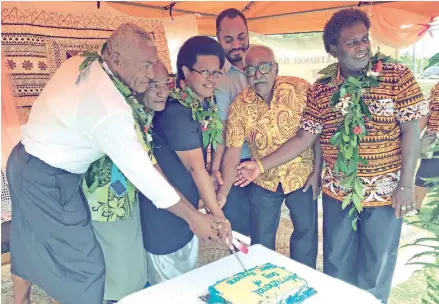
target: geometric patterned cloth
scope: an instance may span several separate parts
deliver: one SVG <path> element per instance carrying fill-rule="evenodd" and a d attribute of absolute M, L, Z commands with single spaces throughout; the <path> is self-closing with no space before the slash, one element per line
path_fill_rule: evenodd
<path fill-rule="evenodd" d="M 21 124 L 26 123 L 33 103 L 39 95 L 48 81 L 63 62 L 83 51 L 88 50 L 99 52 L 103 44 L 109 37 L 114 29 L 121 24 L 128 22 L 135 23 L 153 35 L 156 42 L 159 57 L 167 67 L 172 72 L 169 56 L 169 52 L 164 28 L 161 20 L 153 19 L 136 18 L 124 15 L 120 16 L 110 12 L 106 15 L 99 15 L 93 12 L 79 10 L 69 13 L 62 12 L 60 7 L 55 7 L 52 12 L 49 1 L 44 9 L 31 2 L 2 2 L 1 23 L 2 23 L 1 42 L 15 102 Z M 66 6 L 72 7 L 73 2 L 66 2 Z M 77 2 L 74 7 L 80 7 L 81 3 Z M 98 12 L 103 13 L 102 9 Z"/>
<path fill-rule="evenodd" d="M 11 220 L 11 201 L 9 189 L 7 179 L 2 169 L 1 172 L 1 223 L 3 223 Z"/>
<path fill-rule="evenodd" d="M 379 76 L 379 86 L 363 89 L 362 98 L 365 104 L 369 109 L 371 116 L 365 118 L 365 127 L 368 133 L 361 141 L 359 145 L 359 154 L 369 162 L 358 166 L 358 176 L 363 187 L 364 196 L 363 207 L 374 207 L 392 205 L 391 196 L 400 179 L 401 161 L 401 123 L 415 120 L 428 114 L 428 106 L 414 77 L 410 70 L 401 64 L 385 63 Z M 322 192 L 332 198 L 342 202 L 348 194 L 345 184 L 346 177 L 341 174 L 337 174 L 334 169 L 340 149 L 330 143 L 332 138 L 345 118 L 340 110 L 334 111 L 330 103 L 331 96 L 345 80 L 338 65 L 337 70 L 337 75 L 333 81 L 336 86 L 329 86 L 328 80 L 317 80 L 310 89 L 307 102 L 307 107 L 302 118 L 302 128 L 313 134 L 319 134 L 324 158 L 326 165 L 323 175 Z"/>

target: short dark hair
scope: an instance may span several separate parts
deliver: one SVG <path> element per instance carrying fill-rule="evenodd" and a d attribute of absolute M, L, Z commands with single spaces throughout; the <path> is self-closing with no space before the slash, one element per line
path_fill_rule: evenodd
<path fill-rule="evenodd" d="M 366 13 L 359 9 L 350 8 L 341 10 L 335 13 L 326 24 L 324 28 L 323 39 L 326 52 L 330 54 L 330 45 L 337 45 L 339 40 L 340 33 L 343 28 L 351 26 L 359 23 L 363 23 L 369 31 L 371 24 L 370 20 Z"/>
<path fill-rule="evenodd" d="M 223 11 L 217 16 L 216 23 L 216 33 L 219 33 L 220 29 L 220 25 L 223 19 L 227 17 L 228 18 L 232 19 L 238 17 L 242 18 L 242 19 L 244 22 L 247 29 L 248 29 L 247 22 L 245 17 L 242 12 L 234 8 L 230 8 Z"/>
<path fill-rule="evenodd" d="M 225 57 L 224 50 L 216 40 L 207 36 L 195 36 L 190 38 L 183 44 L 178 53 L 177 58 L 177 85 L 179 85 L 180 80 L 184 80 L 185 78 L 182 67 L 185 66 L 189 68 L 193 68 L 197 61 L 197 56 L 202 55 L 210 55 L 217 56 L 219 60 L 220 64 L 220 69 L 222 69 L 224 65 L 225 61 Z"/>

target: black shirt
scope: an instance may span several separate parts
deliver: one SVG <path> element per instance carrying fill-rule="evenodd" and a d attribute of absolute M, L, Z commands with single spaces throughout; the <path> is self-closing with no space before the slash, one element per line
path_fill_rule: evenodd
<path fill-rule="evenodd" d="M 171 184 L 182 193 L 191 204 L 198 209 L 199 199 L 200 195 L 191 174 L 184 166 L 178 157 L 175 151 L 184 151 L 193 150 L 199 148 L 203 150 L 204 161 L 206 162 L 207 150 L 203 147 L 202 134 L 200 123 L 192 118 L 192 113 L 190 109 L 183 106 L 176 100 L 169 97 L 164 111 L 156 113 L 153 122 L 154 155 L 159 165 Z M 168 211 L 164 209 L 159 209 L 150 201 L 139 192 L 140 207 L 144 245 L 145 249 L 150 253 L 160 255 L 170 254 L 182 248 L 192 240 L 193 234 L 188 225 L 184 220 Z"/>

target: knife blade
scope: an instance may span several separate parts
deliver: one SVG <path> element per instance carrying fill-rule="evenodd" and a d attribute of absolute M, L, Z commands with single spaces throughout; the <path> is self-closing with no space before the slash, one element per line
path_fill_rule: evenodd
<path fill-rule="evenodd" d="M 229 249 L 237 260 L 241 266 L 244 270 L 245 271 L 247 271 L 247 269 L 244 265 L 242 261 L 239 256 L 234 249 L 232 244 L 230 244 L 228 240 L 226 240 L 227 246 L 228 244 Z"/>

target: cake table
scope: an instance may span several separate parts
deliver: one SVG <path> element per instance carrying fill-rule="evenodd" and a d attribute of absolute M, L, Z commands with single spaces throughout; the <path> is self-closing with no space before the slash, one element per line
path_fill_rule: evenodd
<path fill-rule="evenodd" d="M 209 286 L 214 284 L 218 281 L 242 271 L 242 267 L 233 255 L 231 255 L 194 270 L 176 278 L 148 288 L 130 295 L 119 301 L 118 304 L 142 304 L 146 303 L 163 304 L 200 304 L 205 303 L 198 297 L 207 294 Z M 360 304 L 379 304 L 380 302 L 374 296 L 363 290 L 337 279 L 333 278 L 322 273 L 290 259 L 261 245 L 254 245 L 249 247 L 249 254 L 238 253 L 247 269 L 269 262 L 278 266 L 284 267 L 288 270 L 297 274 L 308 281 L 308 285 L 316 289 L 317 293 L 303 302 L 305 304 L 326 303 L 349 304 L 353 303 Z"/>

